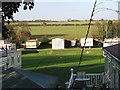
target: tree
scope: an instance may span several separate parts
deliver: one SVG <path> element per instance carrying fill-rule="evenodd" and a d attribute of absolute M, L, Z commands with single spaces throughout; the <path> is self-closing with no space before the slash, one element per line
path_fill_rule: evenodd
<path fill-rule="evenodd" d="M 20 44 L 21 41 L 25 41 L 30 39 L 31 35 L 30 29 L 27 23 L 23 22 L 20 22 L 18 26 L 19 26 L 17 31 L 16 34 L 17 37 L 16 37 Z"/>
<path fill-rule="evenodd" d="M 3 11 L 2 17 L 3 23 L 6 19 L 10 19 L 14 20 L 13 17 L 13 13 L 19 12 L 19 10 L 18 10 L 21 5 L 22 1 L 22 0 L 21 1 L 19 0 L 18 1 L 12 2 L 2 2 L 2 13 Z M 24 0 L 23 3 L 24 4 L 24 8 L 22 9 L 26 10 L 28 8 L 31 10 L 34 6 L 34 0 Z"/>
<path fill-rule="evenodd" d="M 117 35 L 116 29 L 115 26 L 114 26 L 112 21 L 110 20 L 109 19 L 107 26 L 107 38 L 115 38 Z"/>
<path fill-rule="evenodd" d="M 45 26 L 48 24 L 44 21 L 42 25 Z"/>
<path fill-rule="evenodd" d="M 19 10 L 18 10 L 22 3 L 22 0 L 21 1 L 19 0 L 18 1 L 12 2 L 2 2 L 2 33 L 3 39 L 9 38 L 10 34 L 9 31 L 10 30 L 6 28 L 5 24 L 4 24 L 7 19 L 7 21 L 8 25 L 10 22 L 10 20 L 14 21 L 13 14 L 14 13 L 19 12 Z M 23 3 L 24 7 L 22 8 L 25 10 L 29 8 L 30 11 L 34 6 L 34 0 L 24 0 Z"/>
<path fill-rule="evenodd" d="M 119 39 L 120 37 L 120 21 L 119 21 L 115 23 L 114 23 L 116 30 L 116 34 L 118 35 L 116 35 Z"/>
<path fill-rule="evenodd" d="M 2 39 L 7 39 L 9 36 L 9 31 L 5 25 L 2 25 L 2 37 L 3 35 Z"/>
<path fill-rule="evenodd" d="M 6 26 L 8 30 L 8 33 L 10 33 L 6 35 L 9 35 L 8 38 L 10 42 L 15 42 L 16 40 L 16 33 L 14 27 L 15 29 L 15 25 L 13 24 L 9 25 L 6 25 Z"/>
<path fill-rule="evenodd" d="M 106 33 L 106 24 L 104 20 L 99 21 L 101 22 L 96 22 L 95 24 L 96 28 L 97 29 L 91 32 L 92 37 L 100 40 L 103 41 L 105 37 Z"/>

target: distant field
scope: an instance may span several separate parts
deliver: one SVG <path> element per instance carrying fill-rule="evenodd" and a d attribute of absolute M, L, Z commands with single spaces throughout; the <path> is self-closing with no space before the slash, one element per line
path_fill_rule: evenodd
<path fill-rule="evenodd" d="M 56 21 L 52 22 L 53 21 L 49 22 L 45 21 L 45 23 L 50 24 L 88 24 L 90 22 L 88 21 L 73 21 L 75 22 L 69 21 L 70 22 L 66 21 L 61 21 L 57 22 L 59 21 L 55 22 Z M 42 24 L 44 22 L 28 22 L 28 24 Z M 94 23 L 96 22 L 91 22 Z"/>
<path fill-rule="evenodd" d="M 31 26 L 30 28 L 32 29 L 30 30 L 32 35 L 32 37 L 30 38 L 34 39 L 44 37 L 51 38 L 49 39 L 53 38 L 57 38 L 56 37 L 60 38 L 71 39 L 79 39 L 83 37 L 85 37 L 85 36 L 88 26 Z M 96 27 L 92 26 L 91 29 L 91 33 L 92 31 L 92 30 Z"/>
<path fill-rule="evenodd" d="M 32 39 L 41 38 L 45 38 L 43 37 L 51 39 L 53 38 L 57 38 L 72 39 L 76 39 L 80 40 L 78 39 L 85 37 L 88 27 L 88 25 L 86 25 L 90 22 L 89 21 L 85 21 L 85 20 L 83 21 L 69 21 L 69 22 L 67 21 L 38 21 L 40 22 L 36 21 L 37 22 L 32 21 L 34 22 L 30 21 L 31 22 L 24 21 L 29 25 L 31 30 L 30 30 L 32 35 L 31 38 Z M 89 33 L 89 36 L 87 37 L 92 37 L 91 34 L 91 33 L 95 31 L 97 27 L 95 25 L 91 25 L 91 29 Z M 96 24 L 94 23 L 98 22 L 97 19 L 96 21 L 92 21 L 92 24 Z M 20 22 L 16 22 L 14 24 L 16 25 Z M 105 21 L 107 25 L 107 23 L 109 21 Z M 44 22 L 46 23 L 46 25 L 42 25 L 44 24 Z M 100 20 L 99 22 L 101 22 Z M 53 25 L 55 26 L 52 26 Z"/>
<path fill-rule="evenodd" d="M 29 24 L 34 24 L 32 25 L 37 24 L 35 25 L 39 24 L 43 24 L 43 22 L 45 22 L 47 24 L 88 24 L 89 22 L 89 20 L 84 20 L 82 21 L 83 20 L 79 21 L 24 21 Z M 92 24 L 96 23 L 97 22 L 102 22 L 98 20 L 94 20 L 93 22 L 92 20 Z M 104 20 L 104 22 L 108 23 L 108 20 Z M 14 24 L 18 24 L 18 22 L 14 22 Z M 114 21 L 113 19 L 113 22 L 116 22 L 117 20 Z M 22 22 L 24 22 L 23 20 Z M 12 22 L 11 21 L 11 23 L 12 23 Z"/>
<path fill-rule="evenodd" d="M 48 24 L 88 24 L 90 22 L 88 21 L 68 21 L 70 22 L 66 21 L 41 21 L 37 22 L 39 21 L 33 22 L 35 21 L 31 22 L 27 21 L 29 22 L 25 21 L 26 23 L 31 24 L 43 24 L 43 22 L 47 23 Z M 16 24 L 18 24 L 18 22 L 13 22 Z M 96 22 L 91 22 L 94 23 Z M 24 21 L 23 20 L 23 22 L 24 22 Z M 12 22 L 11 21 L 11 23 L 12 23 Z"/>
<path fill-rule="evenodd" d="M 86 25 L 90 22 L 88 21 L 68 21 L 70 22 L 66 21 L 46 21 L 34 22 L 35 21 L 31 22 L 26 22 L 30 25 L 30 29 L 32 30 L 30 30 L 32 35 L 31 38 L 32 39 L 41 38 L 45 38 L 43 37 L 51 39 L 53 38 L 57 38 L 72 39 L 79 39 L 85 37 L 88 27 L 88 25 Z M 89 33 L 89 36 L 87 37 L 91 37 L 91 33 L 95 31 L 97 27 L 94 25 L 91 25 L 91 29 Z M 96 23 L 97 22 L 99 21 L 92 21 L 92 24 Z M 44 22 L 48 25 L 44 25 L 43 24 Z M 105 21 L 107 25 L 107 23 L 109 21 Z M 18 22 L 14 23 L 17 25 Z M 59 25 L 57 26 L 56 27 L 55 25 Z M 50 24 L 51 24 L 50 27 L 49 24 Z M 54 26 L 53 27 L 52 24 L 54 25 Z M 79 25 L 76 25 L 77 24 Z"/>
<path fill-rule="evenodd" d="M 37 53 L 30 54 L 26 54 L 22 55 L 22 69 L 26 70 L 30 70 L 46 74 L 58 77 L 59 79 L 59 83 L 61 87 L 65 87 L 65 82 L 68 81 L 68 80 L 70 76 L 70 68 L 74 68 L 74 73 L 76 73 L 78 69 L 78 65 L 80 56 L 81 49 L 79 48 L 68 48 L 70 49 L 60 50 L 44 49 L 39 49 L 39 52 Z M 80 66 L 80 70 L 83 71 L 85 71 L 87 73 L 98 73 L 103 72 L 104 68 L 104 60 L 102 54 L 102 48 L 93 48 L 91 49 L 85 49 L 83 56 L 82 62 Z"/>

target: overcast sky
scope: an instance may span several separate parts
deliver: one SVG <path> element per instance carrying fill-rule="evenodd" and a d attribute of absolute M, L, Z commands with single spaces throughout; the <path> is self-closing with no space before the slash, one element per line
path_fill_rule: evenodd
<path fill-rule="evenodd" d="M 26 11 L 22 9 L 23 7 L 20 8 L 18 13 L 14 14 L 15 21 L 16 20 L 34 20 L 39 19 L 56 20 L 66 20 L 72 18 L 70 19 L 84 20 L 88 20 L 90 17 L 92 10 L 94 2 L 94 0 L 35 0 L 35 4 L 34 8 L 30 11 L 31 10 L 26 10 Z M 95 14 L 93 19 L 118 19 L 118 14 L 116 12 L 112 11 L 106 11 L 106 10 Z M 100 4 L 96 7 L 97 9 L 100 8 L 109 8 L 114 10 L 118 10 L 118 3 L 116 2 L 111 1 L 109 2 L 104 2 Z M 102 1 L 97 2 L 99 3 Z M 91 1 L 93 2 L 90 2 Z M 100 12 L 100 9 L 99 10 Z"/>

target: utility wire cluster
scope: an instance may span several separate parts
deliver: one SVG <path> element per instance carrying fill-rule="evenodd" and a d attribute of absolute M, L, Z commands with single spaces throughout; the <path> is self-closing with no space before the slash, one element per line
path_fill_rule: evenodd
<path fill-rule="evenodd" d="M 87 38 L 89 34 L 90 29 L 92 20 L 93 20 L 93 16 L 97 13 L 101 11 L 108 10 L 109 11 L 113 11 L 119 14 L 120 12 L 119 10 L 116 10 L 108 8 L 100 8 L 96 9 L 97 6 L 103 3 L 103 2 L 98 3 L 97 4 L 98 0 L 95 0 L 95 1 L 91 15 L 89 22 L 89 23 L 87 31 L 85 38 L 84 46 L 83 47 L 81 51 L 80 56 L 78 67 L 78 72 L 80 69 L 80 65 L 82 61 L 83 57 L 83 55 L 84 51 Z M 108 1 L 114 1 L 112 0 L 105 0 Z"/>

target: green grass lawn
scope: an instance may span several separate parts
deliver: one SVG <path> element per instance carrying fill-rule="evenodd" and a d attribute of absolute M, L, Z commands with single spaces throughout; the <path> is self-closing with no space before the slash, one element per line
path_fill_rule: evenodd
<path fill-rule="evenodd" d="M 72 39 L 79 39 L 85 37 L 85 36 L 88 26 L 31 26 L 30 28 L 32 29 L 30 30 L 32 35 L 31 38 L 36 39 L 37 38 L 46 37 L 52 39 L 53 38 L 57 38 Z M 93 26 L 92 25 L 90 33 L 91 31 L 92 33 L 93 28 L 96 28 Z"/>
<path fill-rule="evenodd" d="M 86 35 L 88 27 L 88 25 L 83 25 L 85 26 L 30 26 L 31 38 L 32 39 L 41 38 L 45 38 L 43 37 L 51 39 L 53 38 L 57 38 L 72 39 L 76 39 L 74 40 L 78 39 L 79 40 L 80 38 L 84 38 Z M 45 22 L 48 24 L 87 24 L 90 22 L 88 21 L 72 22 L 66 22 L 68 21 L 64 22 L 63 21 L 59 22 Z M 90 31 L 89 36 L 87 37 L 91 37 L 91 34 L 90 33 L 94 32 L 95 29 L 96 31 L 96 26 L 94 25 L 92 25 Z M 44 23 L 42 22 L 28 22 L 28 24 L 34 24 L 32 25 L 36 24 L 35 25 L 39 24 L 37 25 Z M 17 23 L 14 23 L 16 26 L 18 22 L 15 22 Z M 96 22 L 91 22 L 94 23 Z M 13 24 L 12 22 L 11 24 Z"/>
<path fill-rule="evenodd" d="M 26 54 L 22 55 L 23 67 L 22 69 L 26 70 L 30 70 L 46 74 L 58 77 L 59 79 L 59 83 L 61 87 L 63 87 L 65 86 L 65 82 L 68 81 L 68 80 L 70 76 L 70 68 L 74 68 L 74 72 L 76 73 L 78 69 L 78 65 L 80 56 L 80 53 L 81 49 L 79 48 L 69 48 L 71 49 L 60 50 L 44 49 L 39 49 L 39 52 L 37 53 L 30 54 Z M 82 62 L 80 66 L 80 70 L 83 71 L 85 71 L 87 73 L 98 73 L 103 71 L 104 69 L 104 60 L 102 56 L 102 49 L 100 48 L 94 48 L 90 49 L 86 49 L 84 52 Z"/>

